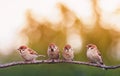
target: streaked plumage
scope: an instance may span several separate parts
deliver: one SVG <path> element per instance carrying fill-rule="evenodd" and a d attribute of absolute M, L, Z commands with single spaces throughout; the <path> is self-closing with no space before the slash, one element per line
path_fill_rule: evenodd
<path fill-rule="evenodd" d="M 97 48 L 97 46 L 93 44 L 88 44 L 87 47 L 87 58 L 91 61 L 89 62 L 95 63 L 99 65 L 103 65 L 103 61 L 101 55 L 101 54 Z"/>
<path fill-rule="evenodd" d="M 48 47 L 47 53 L 50 60 L 58 60 L 59 58 L 59 50 L 57 46 L 53 43 L 50 43 Z"/>
<path fill-rule="evenodd" d="M 72 61 L 74 57 L 74 52 L 71 46 L 71 45 L 68 44 L 66 45 L 65 46 L 62 53 L 63 59 L 67 61 Z"/>
<path fill-rule="evenodd" d="M 25 61 L 35 61 L 36 59 L 36 58 L 40 56 L 45 57 L 44 55 L 40 55 L 35 51 L 31 49 L 24 45 L 23 45 L 19 47 L 18 50 L 20 54 Z"/>

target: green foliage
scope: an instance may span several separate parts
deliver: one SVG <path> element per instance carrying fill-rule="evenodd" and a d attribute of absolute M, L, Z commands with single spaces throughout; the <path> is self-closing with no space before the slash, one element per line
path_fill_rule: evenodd
<path fill-rule="evenodd" d="M 0 69 L 0 72 L 1 76 L 119 76 L 120 74 L 120 69 L 112 70 L 107 70 L 107 71 L 100 68 L 98 68 L 87 66 L 82 65 L 68 64 L 39 64 L 41 65 L 37 64 L 39 65 L 24 65 L 11 67 L 3 69 Z"/>

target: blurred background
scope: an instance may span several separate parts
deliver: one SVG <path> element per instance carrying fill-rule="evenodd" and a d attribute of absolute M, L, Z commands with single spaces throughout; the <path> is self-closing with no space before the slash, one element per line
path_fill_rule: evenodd
<path fill-rule="evenodd" d="M 120 64 L 120 24 L 120 0 L 50 0 L 52 1 L 46 0 L 0 0 L 0 62 L 1 64 L 16 61 L 21 61 L 22 59 L 16 49 L 21 45 L 26 45 L 35 50 L 40 54 L 47 55 L 46 50 L 47 52 L 48 44 L 52 42 L 54 42 L 59 48 L 61 52 L 65 44 L 70 44 L 74 48 L 75 56 L 74 60 L 83 61 L 87 62 L 88 61 L 86 55 L 86 45 L 90 43 L 96 44 L 101 53 L 103 57 L 103 60 L 106 65 L 116 65 Z M 0 75 L 3 76 L 31 76 L 35 75 L 48 76 L 82 76 L 120 76 L 120 69 L 116 69 L 110 70 L 105 71 L 100 68 L 82 65 L 68 64 L 41 64 L 39 65 L 23 65 L 11 67 L 3 69 L 0 69 Z M 44 58 L 42 59 L 48 59 L 46 58 L 48 57 Z M 39 58 L 37 59 L 41 59 L 43 58 Z"/>

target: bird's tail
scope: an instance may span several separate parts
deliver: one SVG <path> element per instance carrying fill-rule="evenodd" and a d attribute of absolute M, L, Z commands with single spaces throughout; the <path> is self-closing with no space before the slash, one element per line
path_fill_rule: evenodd
<path fill-rule="evenodd" d="M 37 55 L 40 57 L 47 57 L 44 55 Z"/>
<path fill-rule="evenodd" d="M 104 67 L 107 65 L 103 64 L 100 66 L 104 68 L 101 69 L 106 70 L 108 69 Z"/>
<path fill-rule="evenodd" d="M 98 63 L 97 64 L 101 66 L 103 70 L 108 70 L 104 67 L 107 66 L 102 62 Z"/>

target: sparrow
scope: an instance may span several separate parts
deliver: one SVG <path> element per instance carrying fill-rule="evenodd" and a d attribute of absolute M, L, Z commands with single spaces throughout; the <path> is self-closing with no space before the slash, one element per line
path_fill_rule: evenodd
<path fill-rule="evenodd" d="M 70 47 L 72 46 L 68 44 L 66 45 L 65 46 L 63 49 L 62 55 L 64 60 L 68 61 L 72 61 L 74 57 L 74 52 L 72 47 Z"/>
<path fill-rule="evenodd" d="M 52 61 L 57 60 L 59 59 L 59 50 L 57 46 L 53 43 L 50 43 L 48 47 L 47 53 L 49 58 L 49 60 L 54 60 Z"/>
<path fill-rule="evenodd" d="M 44 55 L 40 55 L 35 51 L 24 45 L 21 46 L 17 49 L 19 52 L 21 56 L 26 62 L 31 61 L 29 62 L 34 62 L 35 61 L 37 57 L 46 57 Z"/>
<path fill-rule="evenodd" d="M 103 62 L 100 51 L 98 49 L 96 45 L 92 44 L 89 44 L 85 47 L 87 47 L 87 57 L 90 61 L 91 63 L 95 63 L 99 65 L 104 65 Z M 104 67 L 104 69 L 105 69 L 105 68 Z"/>

